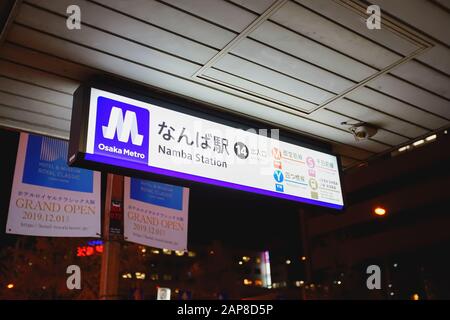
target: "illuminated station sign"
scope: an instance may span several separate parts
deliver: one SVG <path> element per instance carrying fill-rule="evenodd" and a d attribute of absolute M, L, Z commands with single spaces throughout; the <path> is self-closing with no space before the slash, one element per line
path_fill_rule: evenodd
<path fill-rule="evenodd" d="M 69 152 L 69 164 L 92 168 L 105 167 L 123 173 L 122 169 L 145 178 L 169 177 L 173 180 L 190 181 L 214 185 L 336 209 L 343 209 L 343 199 L 340 180 L 340 173 L 337 156 L 258 134 L 254 131 L 232 126 L 224 121 L 182 111 L 165 102 L 149 99 L 126 96 L 92 87 L 81 86 L 75 94 Z"/>

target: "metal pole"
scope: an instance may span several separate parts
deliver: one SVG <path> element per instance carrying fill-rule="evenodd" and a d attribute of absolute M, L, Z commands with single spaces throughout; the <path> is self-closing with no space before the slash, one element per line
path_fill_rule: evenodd
<path fill-rule="evenodd" d="M 119 298 L 118 286 L 119 282 L 120 260 L 120 242 L 112 238 L 109 231 L 110 225 L 110 217 L 112 200 L 123 200 L 123 177 L 121 176 L 115 175 L 108 173 L 105 200 L 105 206 L 103 228 L 104 250 L 103 248 L 100 281 L 99 299 L 103 300 L 115 300 Z"/>

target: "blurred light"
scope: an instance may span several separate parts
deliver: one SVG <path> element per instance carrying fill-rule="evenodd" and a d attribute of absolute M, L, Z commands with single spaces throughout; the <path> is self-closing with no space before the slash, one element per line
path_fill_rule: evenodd
<path fill-rule="evenodd" d="M 261 259 L 260 258 L 256 258 L 256 263 L 259 264 L 261 263 Z"/>
<path fill-rule="evenodd" d="M 302 256 L 301 259 L 302 261 L 306 261 L 306 256 Z"/>
<path fill-rule="evenodd" d="M 425 142 L 422 138 L 421 140 L 419 140 L 413 143 L 413 147 L 414 145 L 415 147 L 420 145 L 424 143 Z"/>
<path fill-rule="evenodd" d="M 14 288 L 14 284 L 11 283 L 7 285 L 7 288 L 10 289 Z"/>
<path fill-rule="evenodd" d="M 142 273 L 140 277 L 137 279 L 142 279 L 143 281 L 146 277 L 146 274 L 144 273 Z"/>
<path fill-rule="evenodd" d="M 127 274 L 123 274 L 122 277 L 122 278 L 126 279 L 127 278 Z"/>
<path fill-rule="evenodd" d="M 410 148 L 409 144 L 408 146 L 404 146 L 398 149 L 399 152 L 403 152 L 409 149 Z"/>
<path fill-rule="evenodd" d="M 209 253 L 210 255 L 214 255 L 214 251 L 212 249 Z"/>
<path fill-rule="evenodd" d="M 390 295 L 393 296 L 394 296 L 394 292 L 390 292 Z"/>
<path fill-rule="evenodd" d="M 175 249 L 175 254 L 178 256 L 183 256 L 184 255 L 184 251 L 176 250 Z"/>
<path fill-rule="evenodd" d="M 252 281 L 248 279 L 244 279 L 243 281 L 244 285 L 251 285 L 252 283 Z"/>
<path fill-rule="evenodd" d="M 303 285 L 304 283 L 304 281 L 302 280 L 298 281 L 296 281 L 295 284 L 298 288 L 299 287 Z"/>
<path fill-rule="evenodd" d="M 429 136 L 424 140 L 428 141 L 431 141 L 436 139 L 437 135 L 435 133 L 434 135 Z"/>
<path fill-rule="evenodd" d="M 42 286 L 42 289 L 45 290 L 46 290 L 46 286 Z"/>
<path fill-rule="evenodd" d="M 155 254 L 159 254 L 161 252 L 157 249 L 153 249 L 152 248 L 151 253 Z"/>
<path fill-rule="evenodd" d="M 172 250 L 168 249 L 163 249 L 163 254 L 170 255 L 172 254 Z"/>
<path fill-rule="evenodd" d="M 196 253 L 192 251 L 189 251 L 188 253 L 188 257 L 195 257 L 196 255 Z"/>
<path fill-rule="evenodd" d="M 142 248 L 141 251 L 143 253 L 147 252 L 146 251 L 146 248 Z"/>
<path fill-rule="evenodd" d="M 291 264 L 291 260 L 286 260 L 286 264 L 289 264 L 287 265 Z"/>
<path fill-rule="evenodd" d="M 392 286 L 392 284 L 389 284 L 388 287 L 391 288 Z"/>
<path fill-rule="evenodd" d="M 250 257 L 247 256 L 243 256 L 242 259 L 245 263 L 246 262 L 250 261 Z"/>
<path fill-rule="evenodd" d="M 417 300 L 415 301 L 420 300 L 420 298 L 418 294 L 416 293 L 412 295 L 412 300 Z"/>
<path fill-rule="evenodd" d="M 337 281 L 337 283 L 339 286 L 342 282 L 341 281 Z"/>
<path fill-rule="evenodd" d="M 395 268 L 397 268 L 398 264 L 396 263 L 394 263 L 393 266 Z"/>
<path fill-rule="evenodd" d="M 262 286 L 262 280 L 258 279 L 254 281 L 255 286 Z"/>
<path fill-rule="evenodd" d="M 241 261 L 238 262 L 240 266 L 241 265 L 244 263 Z"/>
<path fill-rule="evenodd" d="M 269 251 L 266 250 L 261 253 L 261 275 L 263 282 L 263 287 L 272 288 L 271 268 L 270 264 L 270 260 Z"/>
<path fill-rule="evenodd" d="M 168 274 L 164 274 L 163 276 L 163 280 L 167 281 L 171 281 L 172 279 L 172 275 Z"/>
<path fill-rule="evenodd" d="M 103 245 L 96 245 L 95 247 L 95 251 L 99 253 L 102 253 L 103 251 Z"/>
<path fill-rule="evenodd" d="M 151 274 L 150 279 L 154 281 L 158 280 L 159 279 L 159 275 L 157 274 Z"/>
<path fill-rule="evenodd" d="M 382 216 L 386 214 L 386 209 L 385 209 L 381 207 L 377 207 L 374 209 L 374 213 L 379 216 Z"/>
<path fill-rule="evenodd" d="M 447 130 L 446 131 L 445 129 L 444 134 L 447 134 Z"/>
<path fill-rule="evenodd" d="M 34 263 L 30 262 L 28 264 L 29 266 L 33 266 L 31 265 Z"/>

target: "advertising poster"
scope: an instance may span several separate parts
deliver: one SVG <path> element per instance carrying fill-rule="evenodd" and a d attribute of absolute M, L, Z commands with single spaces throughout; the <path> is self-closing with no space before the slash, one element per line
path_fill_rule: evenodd
<path fill-rule="evenodd" d="M 184 251 L 187 250 L 188 210 L 189 192 L 188 188 L 134 178 L 125 177 L 124 194 L 124 234 L 125 240 L 140 244 L 158 248 Z"/>
<path fill-rule="evenodd" d="M 66 237 L 99 237 L 101 225 L 100 173 L 84 169 L 68 167 L 66 160 L 68 149 L 68 142 L 53 138 L 21 133 L 15 169 L 6 229 L 6 233 L 37 236 Z"/>

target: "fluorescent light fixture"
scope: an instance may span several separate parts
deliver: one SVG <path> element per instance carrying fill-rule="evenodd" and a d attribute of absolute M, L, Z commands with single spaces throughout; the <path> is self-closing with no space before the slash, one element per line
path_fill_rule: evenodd
<path fill-rule="evenodd" d="M 413 147 L 414 145 L 415 147 L 421 145 L 425 142 L 422 138 L 421 140 L 419 140 L 413 143 Z"/>
<path fill-rule="evenodd" d="M 436 139 L 437 135 L 435 133 L 434 135 L 429 136 L 424 140 L 428 141 L 431 141 Z"/>
<path fill-rule="evenodd" d="M 403 152 L 409 149 L 410 148 L 409 144 L 408 146 L 405 146 L 398 149 L 399 152 Z"/>

